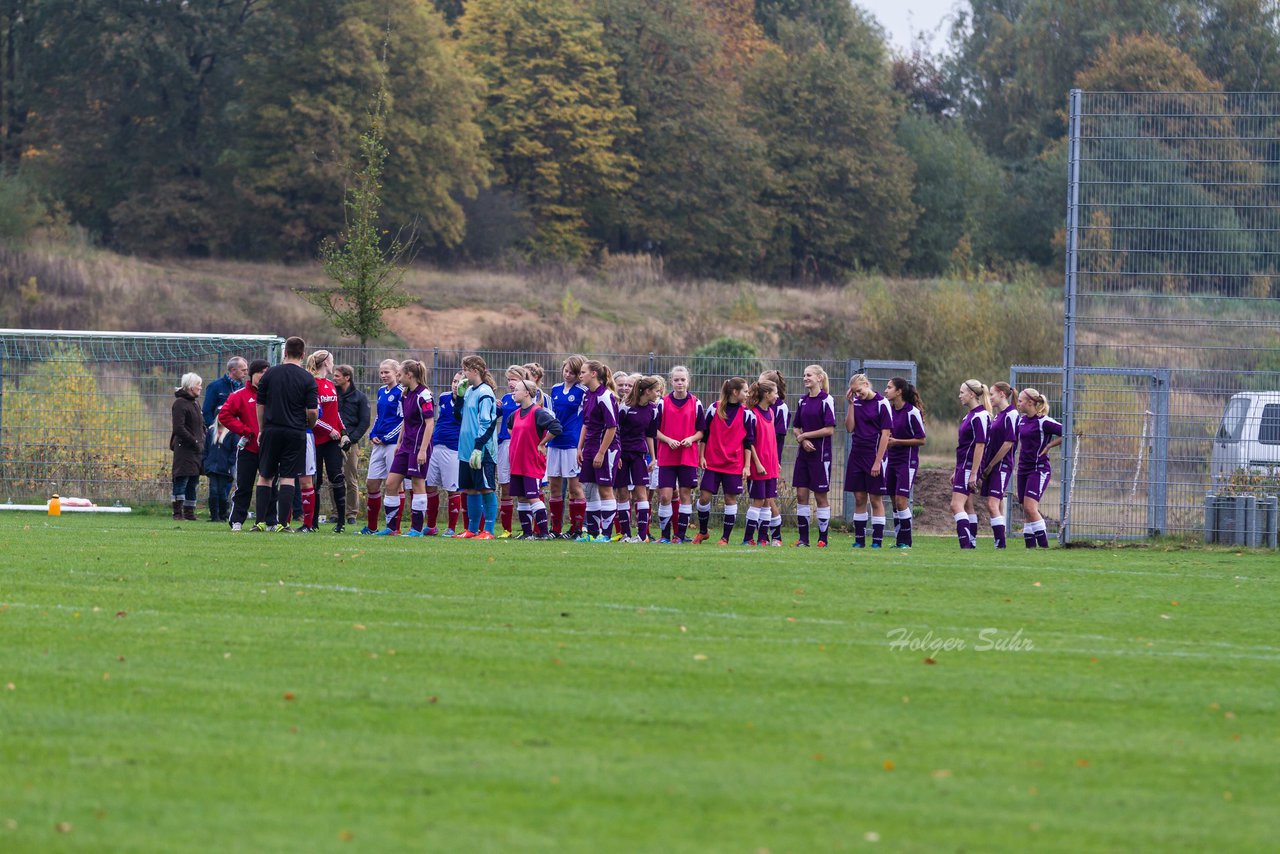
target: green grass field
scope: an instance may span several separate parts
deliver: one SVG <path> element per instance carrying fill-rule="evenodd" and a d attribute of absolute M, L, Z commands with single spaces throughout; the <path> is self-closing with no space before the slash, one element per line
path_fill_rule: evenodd
<path fill-rule="evenodd" d="M 1273 850 L 1280 827 L 1276 554 L 1162 549 L 1070 550 L 959 553 L 951 540 L 925 538 L 913 551 L 852 552 L 841 535 L 829 550 L 678 547 L 242 535 L 203 522 L 180 526 L 162 519 L 6 514 L 0 520 L 0 851 L 678 851 Z M 899 632 L 965 649 L 895 648 Z"/>

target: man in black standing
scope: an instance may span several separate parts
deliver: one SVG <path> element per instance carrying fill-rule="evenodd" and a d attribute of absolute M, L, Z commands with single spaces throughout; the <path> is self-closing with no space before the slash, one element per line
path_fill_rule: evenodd
<path fill-rule="evenodd" d="M 257 410 L 259 429 L 259 466 L 256 487 L 256 505 L 259 518 L 269 518 L 266 510 L 272 499 L 272 479 L 278 478 L 279 489 L 276 498 L 276 525 L 270 530 L 287 533 L 292 514 L 296 477 L 305 470 L 306 454 L 306 436 L 318 417 L 318 388 L 314 376 L 304 368 L 305 343 L 302 338 L 292 337 L 285 342 L 283 363 L 266 371 L 258 385 Z"/>
<path fill-rule="evenodd" d="M 351 365 L 342 364 L 334 369 L 334 383 L 339 396 L 338 408 L 349 444 L 344 444 L 344 478 L 352 498 L 347 501 L 348 515 L 347 524 L 354 525 L 356 520 L 351 509 L 362 505 L 358 489 L 361 451 L 359 443 L 371 425 L 370 405 L 367 396 L 354 384 L 354 371 Z"/>

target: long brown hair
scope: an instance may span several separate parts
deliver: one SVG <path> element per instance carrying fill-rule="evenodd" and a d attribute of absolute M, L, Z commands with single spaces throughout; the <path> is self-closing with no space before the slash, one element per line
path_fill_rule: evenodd
<path fill-rule="evenodd" d="M 895 387 L 901 394 L 904 402 L 907 406 L 915 407 L 923 415 L 925 410 L 922 398 L 915 385 L 903 377 L 895 376 L 890 379 L 889 383 Z"/>
<path fill-rule="evenodd" d="M 594 374 L 602 385 L 604 385 L 612 392 L 616 394 L 617 391 L 612 372 L 608 365 L 596 360 L 589 360 L 584 363 L 583 367 Z"/>
<path fill-rule="evenodd" d="M 425 365 L 419 361 L 411 359 L 404 361 L 401 365 L 401 371 L 411 374 L 419 386 L 426 387 L 426 377 L 427 371 Z"/>
<path fill-rule="evenodd" d="M 723 382 L 719 404 L 717 408 L 717 415 L 726 423 L 728 423 L 729 417 L 726 412 L 726 408 L 731 404 L 730 397 L 734 391 L 739 391 L 747 387 L 747 381 L 741 377 L 733 377 Z"/>
<path fill-rule="evenodd" d="M 628 407 L 636 407 L 641 405 L 644 394 L 653 389 L 658 389 L 660 397 L 662 392 L 662 383 L 658 377 L 637 375 L 637 379 L 633 383 L 628 397 L 625 402 Z"/>
<path fill-rule="evenodd" d="M 1010 405 L 1016 405 L 1017 392 L 1009 383 L 1001 381 L 993 384 L 990 389 L 994 391 L 998 391 L 1003 395 Z"/>
<path fill-rule="evenodd" d="M 585 357 L 577 353 L 566 358 L 562 364 L 562 373 L 565 367 L 571 367 L 574 375 L 574 385 L 578 382 L 578 376 L 587 362 Z M 563 376 L 560 381 L 563 382 Z"/>
<path fill-rule="evenodd" d="M 778 391 L 777 385 L 772 380 L 759 380 L 750 387 L 747 403 L 748 409 L 758 409 L 762 404 L 764 398 L 768 393 Z"/>
<path fill-rule="evenodd" d="M 481 376 L 481 382 L 490 386 L 496 395 L 497 385 L 484 359 L 477 355 L 473 354 L 464 357 L 461 363 L 464 370 L 469 369 L 478 372 Z"/>

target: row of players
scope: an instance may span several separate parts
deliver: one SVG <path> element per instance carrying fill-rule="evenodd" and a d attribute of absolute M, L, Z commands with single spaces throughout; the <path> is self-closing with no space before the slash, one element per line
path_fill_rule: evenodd
<path fill-rule="evenodd" d="M 415 360 L 382 362 L 368 476 L 368 522 L 360 533 L 390 535 L 400 532 L 401 488 L 409 480 L 412 537 L 435 534 L 441 493 L 448 494 L 449 537 L 462 516 L 466 529 L 459 537 L 493 538 L 497 521 L 510 537 L 513 511 L 519 510 L 522 537 L 564 537 L 585 541 L 649 541 L 650 492 L 657 492 L 661 542 L 685 542 L 694 511 L 693 490 L 698 485 L 698 543 L 707 540 L 712 498 L 724 493 L 724 527 L 720 543 L 728 545 L 744 485 L 749 496 L 744 545 L 782 545 L 777 489 L 782 447 L 789 432 L 799 444 L 792 480 L 797 496 L 798 546 L 809 546 L 811 519 L 816 516 L 819 548 L 827 544 L 832 441 L 837 417 L 826 371 L 814 364 L 804 370 L 804 393 L 793 414 L 787 406 L 785 379 L 772 370 L 750 385 L 740 377 L 724 382 L 719 400 L 707 408 L 689 390 L 689 369 L 677 366 L 670 374 L 671 392 L 661 377 L 612 373 L 607 365 L 575 355 L 561 364 L 562 382 L 543 392 L 541 367 L 532 363 L 506 369 L 507 393 L 499 403 L 494 379 L 479 356 L 468 356 L 438 408 L 426 384 L 425 367 Z M 1048 416 L 1048 403 L 1038 391 L 968 380 L 959 388 L 959 401 L 970 408 L 959 427 L 952 505 L 960 547 L 976 547 L 975 494 L 988 500 L 996 548 L 1005 547 L 1003 500 L 1016 466 L 1017 496 L 1028 518 L 1023 538 L 1028 547 L 1047 546 L 1047 534 L 1037 506 L 1050 477 L 1048 453 L 1060 441 L 1061 426 Z M 865 547 L 868 525 L 873 549 L 882 545 L 885 525 L 884 496 L 892 496 L 897 547 L 911 547 L 910 494 L 924 440 L 923 404 L 913 384 L 895 376 L 880 394 L 862 374 L 850 378 L 845 426 L 851 437 L 844 489 L 855 494 L 855 548 Z M 314 475 L 326 469 L 337 500 L 343 491 L 336 395 L 328 379 L 333 357 L 319 350 L 306 363 L 318 386 L 319 413 L 310 435 L 302 489 L 305 531 L 315 530 Z M 242 452 L 254 453 L 245 400 L 228 400 L 218 418 L 246 438 Z M 255 362 L 242 397 L 253 397 L 266 366 Z M 569 531 L 562 534 L 565 504 L 569 509 Z M 458 446 L 469 448 L 467 460 L 458 460 Z M 551 502 L 543 501 L 543 484 L 550 486 Z M 245 520 L 232 512 L 233 531 Z"/>

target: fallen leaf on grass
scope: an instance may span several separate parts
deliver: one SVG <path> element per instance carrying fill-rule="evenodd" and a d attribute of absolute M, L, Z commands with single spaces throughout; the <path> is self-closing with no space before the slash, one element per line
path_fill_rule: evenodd
<path fill-rule="evenodd" d="M 796 622 L 796 618 L 792 617 L 787 617 L 786 620 L 791 623 L 795 623 Z"/>
<path fill-rule="evenodd" d="M 338 833 L 338 837 L 341 841 L 348 842 L 352 841 L 354 838 L 354 833 L 348 830 L 344 830 Z"/>
<path fill-rule="evenodd" d="M 923 663 L 927 665 L 934 665 L 938 662 L 934 659 L 930 657 L 923 659 Z"/>
<path fill-rule="evenodd" d="M 353 624 L 353 629 L 362 631 L 366 629 L 365 625 L 357 623 L 358 624 Z"/>
<path fill-rule="evenodd" d="M 693 658 L 696 661 L 705 661 L 709 658 L 704 654 L 699 653 L 694 655 Z"/>
<path fill-rule="evenodd" d="M 296 697 L 295 693 L 290 691 L 283 694 L 283 699 L 286 701 L 293 701 Z"/>
<path fill-rule="evenodd" d="M 883 763 L 883 769 L 888 772 L 895 770 L 895 763 L 891 760 L 885 760 Z"/>
<path fill-rule="evenodd" d="M 1236 714 L 1232 711 L 1228 711 L 1224 713 L 1224 718 L 1228 720 L 1233 720 L 1236 718 Z"/>
<path fill-rule="evenodd" d="M 1082 758 L 1078 758 L 1075 763 L 1079 767 L 1088 767 L 1090 763 L 1089 764 L 1089 760 Z"/>
<path fill-rule="evenodd" d="M 104 672 L 102 677 L 103 681 L 109 681 L 110 677 L 110 675 L 108 672 Z"/>
<path fill-rule="evenodd" d="M 687 633 L 688 630 L 686 626 L 682 625 L 679 626 L 679 631 L 682 633 Z"/>
<path fill-rule="evenodd" d="M 16 690 L 16 685 L 12 682 L 8 682 L 6 685 L 6 690 L 12 691 Z"/>
<path fill-rule="evenodd" d="M 1039 581 L 1033 583 L 1034 588 L 1035 587 L 1042 587 L 1041 582 L 1037 582 Z"/>
<path fill-rule="evenodd" d="M 438 697 L 433 695 L 427 698 L 427 704 L 438 704 Z"/>
<path fill-rule="evenodd" d="M 880 835 L 876 832 L 870 831 L 864 834 L 864 840 L 868 842 L 874 843 L 880 841 Z"/>
<path fill-rule="evenodd" d="M 55 830 L 59 833 L 70 833 L 73 828 L 72 824 L 69 822 L 60 822 L 55 825 Z"/>
<path fill-rule="evenodd" d="M 1231 801 L 1233 799 L 1233 795 L 1231 791 L 1223 791 L 1223 799 L 1227 801 Z"/>
<path fill-rule="evenodd" d="M 811 757 L 815 761 L 820 761 L 818 762 L 824 761 L 825 757 L 823 753 L 819 752 L 820 753 L 816 753 Z"/>
<path fill-rule="evenodd" d="M 932 772 L 931 776 L 936 779 L 944 779 L 949 778 L 953 775 L 950 769 L 937 769 Z"/>

